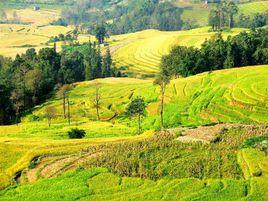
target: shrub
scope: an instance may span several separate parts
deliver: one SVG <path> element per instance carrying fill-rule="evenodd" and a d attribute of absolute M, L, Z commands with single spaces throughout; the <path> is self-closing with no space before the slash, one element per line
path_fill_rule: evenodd
<path fill-rule="evenodd" d="M 74 129 L 70 129 L 72 130 L 68 131 L 68 135 L 70 139 L 80 139 L 84 138 L 86 133 L 85 131 L 81 129 L 76 128 Z"/>

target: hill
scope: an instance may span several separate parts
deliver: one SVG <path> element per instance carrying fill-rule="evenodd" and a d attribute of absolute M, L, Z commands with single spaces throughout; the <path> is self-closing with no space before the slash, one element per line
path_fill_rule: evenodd
<path fill-rule="evenodd" d="M 17 177 L 17 182 L 22 183 L 0 191 L 1 200 L 31 200 L 33 196 L 41 200 L 51 199 L 56 200 L 124 200 L 128 199 L 135 200 L 218 200 L 267 200 L 267 156 L 257 148 L 248 147 L 240 148 L 243 141 L 248 139 L 257 142 L 264 137 L 252 137 L 260 135 L 268 131 L 255 126 L 253 132 L 252 127 L 248 129 L 240 127 L 222 132 L 220 142 L 202 146 L 198 144 L 191 143 L 185 144 L 178 143 L 173 139 L 162 134 L 142 141 L 114 145 L 108 144 L 98 147 L 91 145 L 82 152 L 71 154 L 51 152 L 47 155 L 33 160 L 28 168 L 23 171 L 21 177 Z M 127 172 L 120 172 L 120 169 L 132 171 L 137 174 L 150 174 L 153 170 L 153 166 L 161 177 L 156 180 L 130 177 Z M 101 166 L 113 158 L 109 157 L 117 157 L 116 166 L 118 174 L 114 173 L 114 166 L 112 166 L 112 172 L 105 168 L 88 168 L 96 162 Z M 150 157 L 156 164 L 150 167 L 152 162 L 146 161 L 146 157 Z M 131 169 L 132 165 L 136 167 L 136 171 Z M 139 160 L 139 164 L 135 165 L 135 160 Z M 231 147 L 226 151 L 226 145 Z M 167 178 L 165 174 L 171 174 Z M 200 155 L 201 151 L 204 156 Z M 185 174 L 185 178 L 181 178 Z"/>
<path fill-rule="evenodd" d="M 163 55 L 167 54 L 173 45 L 191 46 L 200 47 L 203 42 L 207 39 L 216 34 L 214 32 L 210 32 L 208 27 L 204 27 L 186 31 L 168 32 L 163 32 L 155 30 L 148 30 L 130 34 L 115 36 L 113 36 L 109 39 L 116 42 L 113 44 L 112 42 L 113 57 L 115 61 L 117 67 L 123 69 L 129 73 L 141 75 L 151 75 L 151 76 L 159 70 L 158 66 L 159 66 L 161 58 Z M 237 34 L 246 29 L 235 28 L 230 31 L 224 32 L 222 33 L 225 40 L 229 35 L 233 36 Z"/>
<path fill-rule="evenodd" d="M 96 115 L 92 103 L 95 91 L 95 81 L 89 82 L 76 83 L 70 94 L 71 120 L 71 125 L 67 125 L 67 120 L 62 117 L 63 113 L 61 108 L 62 100 L 53 98 L 42 105 L 36 107 L 32 114 L 26 116 L 18 126 L 4 126 L 0 127 L 1 149 L 1 163 L 2 187 L 16 172 L 29 165 L 31 159 L 36 156 L 51 153 L 73 153 L 91 144 L 113 141 L 119 141 L 138 138 L 139 139 L 144 136 L 135 136 L 137 125 L 136 120 L 130 120 L 124 116 L 124 110 L 132 98 L 138 96 L 144 97 L 147 105 L 147 116 L 143 119 L 142 126 L 144 130 L 153 130 L 159 127 L 158 113 L 159 99 L 159 89 L 152 84 L 152 80 L 143 80 L 127 78 L 109 78 L 97 80 L 101 87 L 100 91 L 101 101 L 101 121 L 96 121 Z M 243 123 L 266 124 L 268 117 L 267 92 L 268 80 L 267 73 L 268 65 L 260 66 L 248 67 L 217 71 L 209 73 L 205 73 L 190 77 L 176 79 L 172 81 L 167 90 L 167 97 L 165 101 L 165 112 L 164 117 L 165 125 L 169 127 L 186 126 L 195 126 L 222 122 L 231 123 Z M 73 141 L 67 140 L 66 132 L 71 128 L 78 127 L 85 130 L 87 139 L 80 141 Z M 46 107 L 51 105 L 55 106 L 57 110 L 57 117 L 53 119 L 51 127 L 48 126 L 44 111 Z"/>

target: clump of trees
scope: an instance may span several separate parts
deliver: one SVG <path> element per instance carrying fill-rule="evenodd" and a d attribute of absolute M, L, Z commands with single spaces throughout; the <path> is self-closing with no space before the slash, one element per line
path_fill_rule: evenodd
<path fill-rule="evenodd" d="M 210 12 L 209 19 L 209 25 L 211 25 L 213 30 L 219 30 L 226 26 L 230 27 L 231 29 L 234 25 L 234 15 L 238 13 L 238 8 L 236 4 L 232 1 L 221 1 L 221 3 L 217 4 L 217 6 L 216 8 L 211 10 Z"/>
<path fill-rule="evenodd" d="M 255 14 L 253 17 L 249 16 L 247 16 L 243 13 L 239 15 L 238 20 L 234 21 L 234 16 L 238 14 L 239 9 L 235 2 L 233 1 L 228 0 L 226 1 L 221 1 L 221 2 L 217 4 L 216 8 L 211 9 L 208 20 L 209 25 L 212 26 L 212 31 L 217 31 L 221 30 L 225 27 L 231 28 L 235 26 L 237 27 L 254 28 L 262 27 L 266 25 L 268 20 L 268 14 L 266 13 L 261 14 L 259 13 Z"/>
<path fill-rule="evenodd" d="M 50 37 L 49 41 L 47 42 L 52 42 L 67 41 L 72 41 L 70 42 L 77 40 L 78 34 L 79 33 L 74 33 L 75 32 L 71 33 L 67 33 L 66 35 L 62 34 L 57 35 L 59 36 L 54 36 Z"/>
<path fill-rule="evenodd" d="M 243 32 L 234 37 L 230 37 L 226 40 L 223 39 L 222 34 L 218 33 L 210 39 L 205 41 L 202 45 L 200 49 L 194 47 L 174 46 L 169 54 L 165 56 L 163 56 L 160 67 L 161 69 L 161 73 L 166 76 L 174 76 L 176 77 L 181 76 L 185 77 L 208 71 L 244 66 L 255 65 L 268 64 L 268 29 L 258 29 L 247 32 Z"/>
<path fill-rule="evenodd" d="M 18 123 L 21 116 L 32 109 L 35 105 L 39 104 L 45 100 L 50 96 L 52 91 L 60 86 L 67 85 L 60 89 L 58 96 L 63 99 L 64 118 L 68 118 L 68 122 L 70 122 L 69 110 L 65 114 L 65 106 L 67 103 L 67 109 L 69 104 L 68 94 L 69 88 L 68 84 L 79 81 L 90 80 L 97 78 L 121 76 L 121 73 L 112 66 L 112 59 L 108 46 L 106 53 L 102 55 L 99 46 L 95 43 L 88 43 L 84 44 L 82 50 L 77 49 L 73 46 L 64 49 L 62 53 L 57 53 L 55 48 L 43 48 L 38 53 L 32 48 L 27 50 L 25 54 L 17 55 L 14 60 L 0 56 L 0 124 Z"/>
<path fill-rule="evenodd" d="M 263 14 L 258 13 L 253 16 L 248 16 L 243 14 L 239 15 L 238 20 L 235 24 L 238 27 L 251 28 L 255 28 L 262 27 L 266 25 L 267 25 L 268 21 L 268 13 L 265 13 Z"/>

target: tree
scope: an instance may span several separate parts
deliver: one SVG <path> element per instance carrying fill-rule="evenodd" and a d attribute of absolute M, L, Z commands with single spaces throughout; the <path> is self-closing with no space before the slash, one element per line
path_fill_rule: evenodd
<path fill-rule="evenodd" d="M 15 110 L 15 117 L 16 115 L 15 121 L 18 126 L 18 121 L 20 114 L 20 112 L 24 105 L 23 102 L 23 94 L 21 94 L 21 91 L 15 90 L 13 90 L 11 94 L 11 97 L 10 97 L 13 103 Z"/>
<path fill-rule="evenodd" d="M 0 19 L 2 22 L 6 22 L 7 20 L 7 15 L 5 11 L 4 10 L 0 10 Z"/>
<path fill-rule="evenodd" d="M 126 110 L 126 115 L 130 117 L 132 117 L 137 116 L 138 118 L 138 134 L 142 133 L 141 132 L 141 117 L 144 116 L 145 116 L 145 112 L 146 106 L 144 99 L 142 97 L 138 97 L 134 99 L 133 99 L 129 105 Z"/>
<path fill-rule="evenodd" d="M 68 92 L 71 90 L 71 86 L 69 85 L 63 85 L 57 93 L 57 97 L 61 99 L 62 99 L 63 116 L 63 118 L 64 118 L 68 117 L 68 120 L 69 118 L 69 113 L 68 111 L 68 116 L 66 114 L 66 102 L 69 106 L 69 100 L 66 99 L 69 99 Z M 69 123 L 69 119 L 68 121 Z"/>
<path fill-rule="evenodd" d="M 266 19 L 265 15 L 260 14 L 256 14 L 254 17 L 252 25 L 253 28 L 256 28 L 261 27 L 266 25 Z"/>
<path fill-rule="evenodd" d="M 111 73 L 112 59 L 109 47 L 106 50 L 106 54 L 103 59 L 103 77 L 111 77 Z"/>
<path fill-rule="evenodd" d="M 99 112 L 100 108 L 100 99 L 101 99 L 99 91 L 100 91 L 101 85 L 97 82 L 94 83 L 95 91 L 95 95 L 93 100 L 92 101 L 93 106 L 96 110 L 96 114 L 98 122 L 100 120 L 100 116 Z"/>
<path fill-rule="evenodd" d="M 155 85 L 159 85 L 160 87 L 161 98 L 160 113 L 160 127 L 163 128 L 164 126 L 164 122 L 163 118 L 164 112 L 164 99 L 165 95 L 166 87 L 169 83 L 170 81 L 170 77 L 166 76 L 162 74 L 161 74 L 155 79 L 154 83 Z"/>
<path fill-rule="evenodd" d="M 86 48 L 86 50 L 84 54 L 85 76 L 85 80 L 92 80 L 93 78 L 93 74 L 92 61 L 92 57 L 94 48 L 92 43 L 91 42 L 90 40 Z"/>
<path fill-rule="evenodd" d="M 95 31 L 95 36 L 99 43 L 99 44 L 103 44 L 106 37 L 107 39 L 108 35 L 108 34 L 104 23 L 100 24 L 102 25 L 97 25 L 97 28 L 96 26 L 94 33 Z"/>
<path fill-rule="evenodd" d="M 215 31 L 220 29 L 220 21 L 219 10 L 215 9 L 212 9 L 209 14 L 209 25 L 212 26 L 212 30 Z"/>
<path fill-rule="evenodd" d="M 56 109 L 54 106 L 49 106 L 45 108 L 45 115 L 48 121 L 49 128 L 51 125 L 51 123 L 52 119 L 56 117 L 57 110 Z"/>
<path fill-rule="evenodd" d="M 229 17 L 229 24 L 228 22 L 229 28 L 232 28 L 234 24 L 234 20 L 233 19 L 234 15 L 238 13 L 238 8 L 236 4 L 232 1 L 225 1 L 223 4 L 224 8 L 225 6 L 225 11 L 226 13 Z"/>

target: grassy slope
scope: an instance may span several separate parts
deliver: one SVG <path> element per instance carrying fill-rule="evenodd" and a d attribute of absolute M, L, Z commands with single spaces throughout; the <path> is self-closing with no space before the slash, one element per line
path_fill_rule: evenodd
<path fill-rule="evenodd" d="M 204 3 L 198 4 L 193 4 L 189 2 L 179 0 L 175 3 L 180 7 L 183 7 L 184 9 L 182 16 L 183 21 L 184 20 L 191 20 L 195 21 L 198 25 L 203 26 L 207 25 L 208 21 L 208 19 L 207 21 L 209 15 L 210 9 L 214 7 L 216 5 L 210 4 L 208 6 L 203 4 Z M 252 16 L 257 13 L 263 13 L 268 10 L 268 2 L 266 1 L 254 1 L 252 2 L 240 4 L 238 5 L 239 9 L 239 11 L 238 15 L 243 14 Z"/>
<path fill-rule="evenodd" d="M 148 30 L 130 34 L 125 35 L 113 36 L 111 37 L 111 41 L 116 41 L 112 44 L 112 48 L 116 49 L 114 54 L 114 58 L 117 67 L 125 67 L 127 72 L 131 73 L 144 75 L 145 74 L 153 74 L 158 72 L 158 67 L 160 63 L 161 57 L 169 52 L 170 48 L 174 45 L 193 46 L 198 47 L 207 39 L 216 34 L 208 31 L 210 27 L 205 27 L 186 31 L 164 32 L 154 30 Z M 223 32 L 224 39 L 229 35 L 235 35 L 244 30 L 245 29 L 233 29 L 229 32 Z"/>
<path fill-rule="evenodd" d="M 0 191 L 1 200 L 30 200 L 34 197 L 35 199 L 42 200 L 52 199 L 55 200 L 201 200 L 217 200 L 221 201 L 226 200 L 266 200 L 268 197 L 267 190 L 268 182 L 267 178 L 268 174 L 267 157 L 264 153 L 257 149 L 249 148 L 245 148 L 238 151 L 238 159 L 241 167 L 245 174 L 246 180 L 241 179 L 237 180 L 224 178 L 218 179 L 205 179 L 201 180 L 194 178 L 185 178 L 181 179 L 169 178 L 163 178 L 156 181 L 131 177 L 119 176 L 111 173 L 106 169 L 100 168 L 96 168 L 88 170 L 79 170 L 65 174 L 56 178 L 48 179 L 43 179 L 31 184 L 25 184 L 13 186 L 3 191 Z M 258 171 L 262 171 L 262 175 L 256 176 Z M 181 156 L 178 157 L 182 159 L 188 159 Z M 226 141 L 233 140 L 232 137 Z M 188 150 L 189 153 L 194 150 Z M 170 162 L 173 163 L 175 159 Z"/>
<path fill-rule="evenodd" d="M 0 174 L 2 185 L 5 186 L 8 182 L 11 176 L 21 169 L 26 167 L 34 156 L 51 152 L 58 153 L 71 153 L 88 146 L 92 143 L 110 141 L 119 141 L 127 139 L 132 139 L 136 131 L 136 120 L 130 120 L 122 116 L 124 110 L 131 98 L 139 95 L 144 97 L 148 105 L 147 110 L 147 116 L 143 121 L 142 125 L 144 129 L 156 129 L 159 124 L 157 113 L 159 104 L 158 96 L 160 90 L 152 84 L 152 80 L 142 80 L 126 78 L 111 78 L 98 80 L 101 85 L 101 117 L 103 121 L 99 122 L 95 121 L 96 116 L 91 104 L 91 101 L 94 95 L 94 82 L 88 82 L 77 83 L 75 88 L 70 93 L 72 124 L 68 126 L 66 120 L 62 118 L 61 100 L 54 98 L 44 104 L 39 106 L 34 110 L 33 114 L 39 117 L 40 121 L 32 121 L 32 116 L 30 115 L 24 118 L 22 123 L 17 126 L 4 126 L 0 127 L 0 145 L 1 157 Z M 249 67 L 225 70 L 202 74 L 186 78 L 177 79 L 172 81 L 167 90 L 165 121 L 166 124 L 171 127 L 182 125 L 184 126 L 205 124 L 213 122 L 235 122 L 258 123 L 266 123 L 268 119 L 267 91 L 268 81 L 267 73 L 268 66 L 263 66 Z M 85 129 L 87 133 L 86 139 L 81 141 L 73 141 L 67 140 L 66 131 L 76 126 Z M 47 105 L 52 105 L 56 106 L 58 113 L 58 117 L 49 128 L 44 117 L 44 110 Z M 109 121 L 108 120 L 116 114 L 120 115 Z"/>

